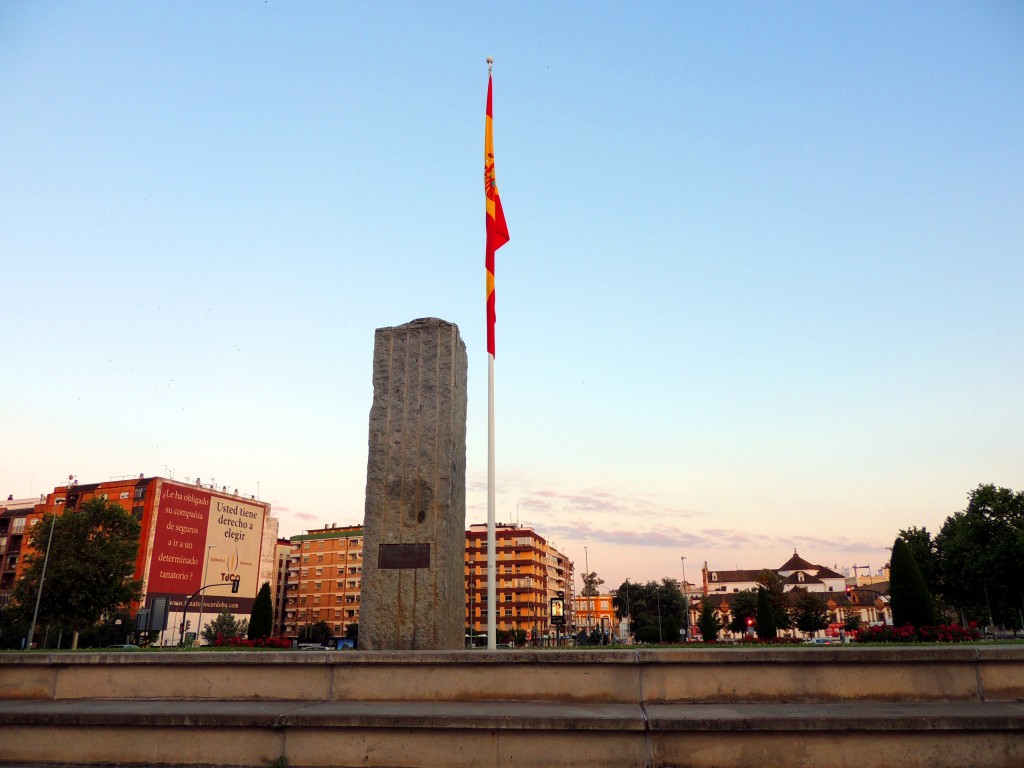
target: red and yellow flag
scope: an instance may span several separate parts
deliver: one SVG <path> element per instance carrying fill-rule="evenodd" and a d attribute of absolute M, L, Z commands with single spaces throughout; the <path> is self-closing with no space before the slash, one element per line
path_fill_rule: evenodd
<path fill-rule="evenodd" d="M 493 148 L 492 121 L 492 82 L 489 74 L 486 107 L 484 161 L 484 168 L 486 243 L 485 265 L 486 269 L 487 347 L 488 353 L 493 357 L 495 353 L 495 292 L 494 288 L 495 252 L 510 239 L 503 212 L 496 182 Z"/>

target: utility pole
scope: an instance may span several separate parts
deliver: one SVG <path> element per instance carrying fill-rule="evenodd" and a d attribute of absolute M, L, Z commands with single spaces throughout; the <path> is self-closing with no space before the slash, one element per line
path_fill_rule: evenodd
<path fill-rule="evenodd" d="M 40 605 L 43 587 L 53 535 L 57 520 L 57 516 L 53 514 L 51 522 L 51 528 L 48 537 L 47 546 L 37 592 L 37 599 L 35 605 L 29 633 L 26 642 L 25 650 L 29 650 L 31 646 Z"/>

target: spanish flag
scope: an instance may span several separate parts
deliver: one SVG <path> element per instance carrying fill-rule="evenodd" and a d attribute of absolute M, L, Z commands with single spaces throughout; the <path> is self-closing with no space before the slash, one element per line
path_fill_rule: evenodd
<path fill-rule="evenodd" d="M 485 266 L 486 271 L 487 343 L 488 353 L 493 357 L 495 353 L 495 296 L 494 285 L 495 263 L 495 252 L 510 239 L 503 212 L 496 181 L 493 148 L 492 121 L 492 81 L 489 73 L 486 107 L 484 159 L 486 246 Z"/>

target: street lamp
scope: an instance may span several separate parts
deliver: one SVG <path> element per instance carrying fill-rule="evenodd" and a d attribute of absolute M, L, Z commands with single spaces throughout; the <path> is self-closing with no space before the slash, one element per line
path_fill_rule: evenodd
<path fill-rule="evenodd" d="M 632 621 L 630 605 L 629 590 L 629 586 L 628 575 L 625 580 L 626 594 L 626 602 L 627 628 L 631 636 L 632 634 Z"/>
<path fill-rule="evenodd" d="M 51 521 L 51 527 L 49 533 L 46 549 L 37 592 L 37 596 L 29 632 L 26 642 L 25 650 L 30 650 L 38 616 L 43 588 L 54 530 L 56 526 L 57 516 L 53 515 Z"/>
<path fill-rule="evenodd" d="M 196 633 L 197 633 L 197 640 L 201 637 L 203 612 L 205 596 L 205 591 L 201 595 L 200 607 Z M 208 581 L 208 572 L 211 550 L 216 547 L 210 544 L 207 548 L 207 552 L 203 582 L 201 586 L 205 587 Z"/>
<path fill-rule="evenodd" d="M 685 621 L 684 630 L 686 634 L 686 639 L 689 640 L 690 636 L 690 606 L 688 596 L 688 591 L 685 573 L 685 556 L 681 556 L 682 572 L 682 585 L 684 601 L 684 619 Z"/>
<path fill-rule="evenodd" d="M 590 594 L 592 590 L 588 587 L 587 580 L 590 576 L 588 557 L 588 549 L 585 545 L 585 566 L 586 572 L 584 578 L 584 589 L 587 594 L 587 613 L 588 611 L 587 622 L 588 630 L 591 630 L 592 620 L 592 602 Z"/>

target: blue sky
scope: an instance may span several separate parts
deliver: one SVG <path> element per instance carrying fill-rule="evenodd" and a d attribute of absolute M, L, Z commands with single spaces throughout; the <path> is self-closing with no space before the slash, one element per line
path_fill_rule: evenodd
<path fill-rule="evenodd" d="M 499 519 L 530 524 L 611 583 L 678 575 L 683 555 L 692 581 L 705 559 L 712 568 L 779 566 L 793 552 L 828 566 L 882 565 L 897 531 L 916 524 L 935 532 L 980 482 L 1024 488 L 1024 244 L 1024 6 L 1018 2 L 861 4 L 533 3 L 279 3 L 4 3 L 0 8 L 0 274 L 4 308 L 0 337 L 0 492 L 18 497 L 45 492 L 73 472 L 84 482 L 138 473 L 210 480 L 271 500 L 286 533 L 362 520 L 374 329 L 434 315 L 459 324 L 470 355 L 467 522 L 486 520 L 486 371 L 481 177 L 486 56 L 493 56 L 497 177 L 512 239 L 498 254 L 496 400 Z"/>

